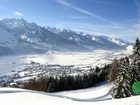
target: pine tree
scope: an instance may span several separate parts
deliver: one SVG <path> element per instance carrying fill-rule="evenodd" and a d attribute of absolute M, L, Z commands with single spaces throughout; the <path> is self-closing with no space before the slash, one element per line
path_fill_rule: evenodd
<path fill-rule="evenodd" d="M 112 94 L 111 92 L 113 98 L 122 98 L 131 96 L 132 92 L 131 86 L 132 84 L 133 73 L 132 70 L 129 65 L 129 60 L 127 57 L 123 59 L 121 59 L 120 64 L 119 72 L 117 78 L 115 82 L 115 85 L 112 90 Z"/>
<path fill-rule="evenodd" d="M 50 77 L 49 80 L 48 89 L 47 87 L 47 92 L 55 92 L 55 91 L 56 85 L 55 87 L 56 83 L 56 82 L 54 78 L 52 77 Z"/>
<path fill-rule="evenodd" d="M 137 37 L 136 42 L 134 46 L 133 58 L 132 62 L 132 66 L 134 74 L 134 81 L 133 79 L 134 83 L 136 81 L 140 81 L 140 42 L 138 38 Z"/>

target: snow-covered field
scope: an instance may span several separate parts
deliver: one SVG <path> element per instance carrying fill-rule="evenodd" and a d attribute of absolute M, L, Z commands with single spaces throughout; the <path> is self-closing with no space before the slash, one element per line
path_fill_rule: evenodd
<path fill-rule="evenodd" d="M 10 88 L 0 88 L 0 104 L 3 105 L 140 105 L 140 96 L 133 96 L 128 98 L 118 99 L 112 99 L 109 93 L 109 91 L 112 86 L 110 84 L 106 84 L 100 86 L 87 89 L 80 90 L 74 91 L 68 91 L 56 93 L 47 93 L 32 91 L 22 89 Z"/>

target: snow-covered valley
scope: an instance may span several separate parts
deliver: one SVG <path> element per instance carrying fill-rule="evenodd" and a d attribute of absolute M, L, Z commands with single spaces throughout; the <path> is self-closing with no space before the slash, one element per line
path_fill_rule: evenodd
<path fill-rule="evenodd" d="M 0 69 L 1 67 L 0 74 L 2 75 L 6 73 L 8 73 L 13 70 L 18 70 L 27 65 L 31 63 L 32 62 L 41 63 L 39 64 L 56 65 L 67 65 L 84 66 L 88 66 L 93 67 L 106 64 L 111 62 L 114 58 L 119 58 L 123 57 L 128 54 L 127 53 L 126 51 L 120 52 L 111 51 L 103 50 L 95 50 L 97 51 L 89 52 L 80 52 L 82 53 L 76 52 L 48 52 L 44 54 L 40 54 L 36 55 L 35 54 L 31 55 L 24 55 L 6 56 L 1 56 L 0 59 Z"/>
<path fill-rule="evenodd" d="M 92 68 L 99 66 L 101 67 L 112 62 L 112 60 L 116 58 L 118 59 L 130 54 L 130 50 L 128 54 L 128 51 L 130 48 L 129 49 L 121 51 L 115 52 L 117 51 L 100 50 L 96 50 L 92 52 L 49 52 L 42 54 L 38 55 L 36 54 L 31 55 L 27 55 L 7 56 L 1 56 L 0 63 L 0 82 L 3 83 L 8 82 L 22 81 L 26 80 L 42 75 L 46 75 L 50 76 L 50 75 L 54 76 L 58 76 L 64 74 L 68 74 L 73 75 L 87 72 Z"/>

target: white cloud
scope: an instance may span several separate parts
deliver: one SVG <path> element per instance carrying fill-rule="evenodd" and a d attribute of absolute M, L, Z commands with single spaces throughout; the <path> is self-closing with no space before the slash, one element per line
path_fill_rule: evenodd
<path fill-rule="evenodd" d="M 93 17 L 97 19 L 108 23 L 112 24 L 114 23 L 112 23 L 106 19 L 99 16 L 91 12 L 84 9 L 78 7 L 67 2 L 63 0 L 53 0 L 60 4 L 66 6 L 75 10 L 82 13 Z"/>
<path fill-rule="evenodd" d="M 125 27 L 121 27 L 118 23 L 117 25 L 116 23 L 106 19 L 97 15 L 92 12 L 86 10 L 78 7 L 63 0 L 53 0 L 56 2 L 62 5 L 73 9 L 77 11 L 86 15 L 91 16 L 97 19 L 106 23 L 106 24 L 110 24 L 112 28 L 113 27 L 120 28 L 122 29 L 125 29 Z"/>
<path fill-rule="evenodd" d="M 21 12 L 15 11 L 14 14 L 18 16 L 24 16 Z"/>

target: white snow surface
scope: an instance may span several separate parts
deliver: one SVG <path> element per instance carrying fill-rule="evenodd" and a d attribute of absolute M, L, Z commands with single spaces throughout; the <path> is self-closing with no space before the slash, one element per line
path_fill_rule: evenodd
<path fill-rule="evenodd" d="M 119 45 L 121 45 L 122 46 L 127 44 L 123 43 L 120 41 L 114 38 L 113 38 L 109 40 L 111 40 L 111 41 Z"/>
<path fill-rule="evenodd" d="M 3 105 L 140 105 L 140 96 L 133 96 L 128 98 L 118 99 L 112 99 L 110 95 L 105 95 L 109 92 L 110 86 L 108 85 L 104 85 L 98 87 L 86 89 L 74 91 L 70 91 L 55 93 L 47 93 L 32 91 L 22 89 L 10 88 L 0 88 L 0 104 Z"/>
<path fill-rule="evenodd" d="M 133 47 L 134 46 L 131 45 L 127 46 L 126 51 L 127 54 L 130 55 L 133 53 Z"/>
<path fill-rule="evenodd" d="M 21 35 L 21 39 L 25 40 L 25 39 L 29 38 L 25 35 Z"/>
<path fill-rule="evenodd" d="M 100 84 L 100 86 L 93 87 L 86 89 L 81 89 L 77 90 L 67 91 L 55 93 L 56 95 L 60 95 L 69 97 L 84 100 L 90 100 L 88 99 L 93 100 L 94 99 L 95 100 L 99 100 L 100 99 L 101 100 L 106 99 L 104 100 L 111 99 L 110 90 L 111 89 L 113 85 L 111 84 L 103 84 L 105 85 Z"/>

